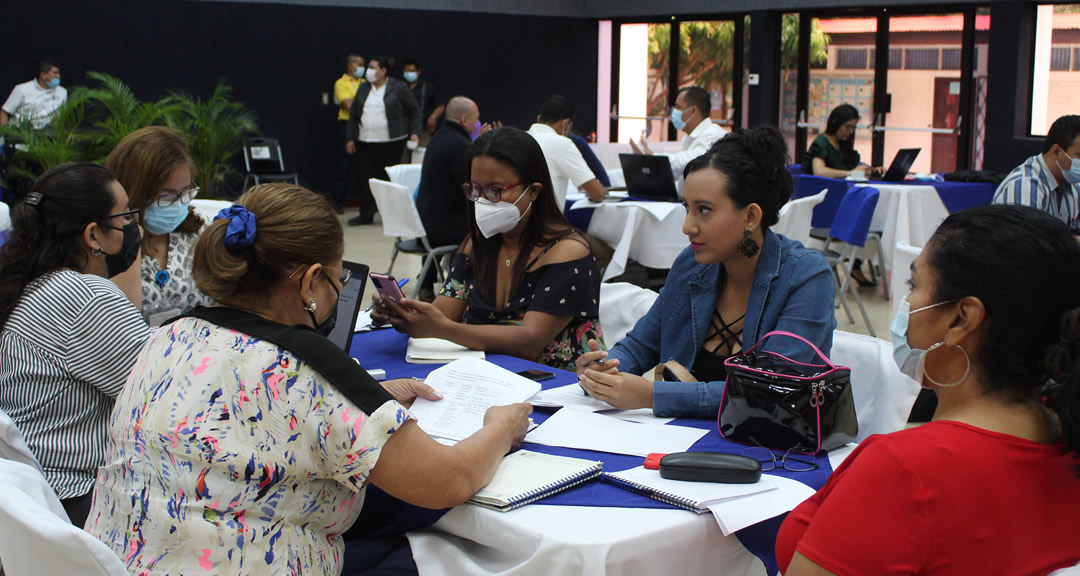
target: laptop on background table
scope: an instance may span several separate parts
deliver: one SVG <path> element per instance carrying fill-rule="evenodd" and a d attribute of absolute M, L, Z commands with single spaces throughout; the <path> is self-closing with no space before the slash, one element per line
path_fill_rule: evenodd
<path fill-rule="evenodd" d="M 624 174 L 628 195 L 633 198 L 656 201 L 679 202 L 680 200 L 673 176 L 669 159 L 665 156 L 658 155 L 630 154 L 619 154 L 619 158 Z"/>
<path fill-rule="evenodd" d="M 890 182 L 902 182 L 908 174 L 913 163 L 922 149 L 920 148 L 899 149 L 889 168 L 880 180 Z"/>
<path fill-rule="evenodd" d="M 340 292 L 337 309 L 337 317 L 335 327 L 328 338 L 348 354 L 354 334 L 354 329 L 362 301 L 368 277 L 369 268 L 367 265 L 347 261 L 343 261 L 343 267 L 351 271 L 350 281 Z"/>

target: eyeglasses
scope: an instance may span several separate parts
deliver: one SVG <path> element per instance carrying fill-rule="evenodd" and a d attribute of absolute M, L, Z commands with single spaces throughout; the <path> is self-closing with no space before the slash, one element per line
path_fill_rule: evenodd
<path fill-rule="evenodd" d="M 342 287 L 347 286 L 351 278 L 352 273 L 350 269 L 339 269 L 326 266 L 323 266 L 324 269 L 338 271 L 339 273 L 337 277 Z M 298 272 L 306 266 L 304 265 L 300 265 L 287 277 L 290 279 Z"/>
<path fill-rule="evenodd" d="M 185 204 L 189 203 L 196 197 L 201 188 L 192 183 L 189 187 L 181 191 L 177 191 L 166 189 L 159 195 L 156 201 L 157 206 L 162 207 L 168 207 L 174 205 L 178 200 Z"/>
<path fill-rule="evenodd" d="M 492 184 L 485 187 L 475 182 L 467 182 L 462 185 L 462 189 L 467 199 L 473 202 L 477 201 L 482 197 L 491 202 L 498 202 L 501 198 L 502 193 L 511 188 L 522 185 L 520 182 L 508 185 L 498 185 Z"/>
<path fill-rule="evenodd" d="M 103 227 L 114 230 L 122 231 L 125 226 L 132 224 L 138 224 L 139 220 L 139 210 L 129 210 L 129 211 L 111 215 L 109 215 L 99 220 L 98 223 Z M 114 219 L 116 218 L 124 218 L 124 226 L 117 227 L 104 224 L 102 221 Z"/>
<path fill-rule="evenodd" d="M 810 449 L 797 446 L 786 451 L 779 461 L 776 454 L 771 450 L 762 446 L 761 444 L 751 437 L 756 447 L 747 448 L 743 451 L 743 455 L 757 460 L 761 463 L 763 471 L 772 470 L 778 467 L 789 471 L 798 472 L 812 471 L 818 468 L 814 451 Z"/>

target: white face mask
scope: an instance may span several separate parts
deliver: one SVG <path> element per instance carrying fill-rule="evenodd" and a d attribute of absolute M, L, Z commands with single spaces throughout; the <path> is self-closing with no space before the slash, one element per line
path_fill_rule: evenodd
<path fill-rule="evenodd" d="M 905 297 L 901 302 L 890 328 L 894 349 L 894 360 L 902 373 L 910 377 L 921 385 L 925 371 L 926 356 L 928 352 L 942 346 L 944 342 L 935 343 L 926 350 L 918 349 L 912 349 L 907 342 L 907 332 L 910 316 L 916 313 L 936 307 L 951 303 L 952 301 L 941 302 L 922 307 L 911 312 L 909 300 Z"/>
<path fill-rule="evenodd" d="M 377 79 L 377 74 L 376 70 L 367 67 L 366 74 L 366 80 L 371 83 L 375 83 Z"/>
<path fill-rule="evenodd" d="M 519 213 L 516 204 L 529 191 L 527 187 L 514 203 L 502 202 L 493 203 L 483 198 L 478 199 L 474 204 L 476 223 L 484 237 L 488 238 L 512 230 L 531 208 L 532 200 L 524 213 Z"/>

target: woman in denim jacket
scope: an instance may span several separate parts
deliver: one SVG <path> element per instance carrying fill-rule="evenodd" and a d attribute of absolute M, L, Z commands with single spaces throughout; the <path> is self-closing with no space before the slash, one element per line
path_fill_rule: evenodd
<path fill-rule="evenodd" d="M 727 374 L 722 361 L 752 345 L 769 331 L 782 330 L 801 335 L 829 355 L 835 326 L 833 278 L 826 260 L 819 254 L 768 229 L 777 222 L 779 209 L 789 200 L 794 185 L 784 165 L 788 159 L 786 142 L 776 127 L 764 126 L 748 130 L 737 130 L 713 145 L 709 152 L 688 164 L 685 170 L 684 203 L 688 212 L 683 228 L 691 243 L 677 258 L 655 303 L 624 339 L 606 353 L 590 342 L 591 351 L 576 360 L 581 384 L 589 394 L 621 409 L 651 408 L 658 417 L 716 418 Z M 688 367 L 701 382 L 692 383 L 653 381 L 636 375 L 670 359 Z M 808 363 L 815 356 L 810 348 L 790 338 L 768 339 L 763 348 Z"/>

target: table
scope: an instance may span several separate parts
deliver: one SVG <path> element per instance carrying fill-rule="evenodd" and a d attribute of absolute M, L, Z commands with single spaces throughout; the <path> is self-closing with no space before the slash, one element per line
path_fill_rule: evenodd
<path fill-rule="evenodd" d="M 689 245 L 688 237 L 681 231 L 685 217 L 685 209 L 681 204 L 672 202 L 626 201 L 606 201 L 602 203 L 588 202 L 582 194 L 580 199 L 567 198 L 567 212 L 572 222 L 583 222 L 574 216 L 584 211 L 593 212 L 587 224 L 587 233 L 614 247 L 614 254 L 603 275 L 604 282 L 625 272 L 627 261 L 632 259 L 650 268 L 668 269 L 681 251 Z"/>
<path fill-rule="evenodd" d="M 769 574 L 756 553 L 772 563 L 772 549 L 782 516 L 739 531 L 737 538 L 725 537 L 711 516 L 690 513 L 600 482 L 590 482 L 521 508 L 504 513 L 466 504 L 453 508 L 429 528 L 408 533 L 420 574 L 654 574 L 668 572 L 683 574 L 715 574 L 721 566 L 726 574 Z M 407 336 L 386 329 L 355 336 L 351 353 L 367 368 L 383 368 L 389 378 L 425 375 L 438 365 L 411 365 L 403 362 Z M 606 470 L 621 470 L 640 465 L 641 458 L 526 444 L 529 450 L 604 460 Z M 718 436 L 714 421 L 680 420 L 680 424 L 710 429 L 710 433 L 695 445 L 695 449 L 716 449 L 725 442 Z M 539 366 L 533 362 L 491 353 L 487 359 L 514 372 Z M 544 383 L 545 388 L 576 382 L 574 374 L 542 366 L 557 377 Z M 825 477 L 848 451 L 839 451 L 818 459 Z M 541 422 L 549 415 L 536 411 L 532 417 Z M 804 473 L 783 473 L 797 479 Z"/>

